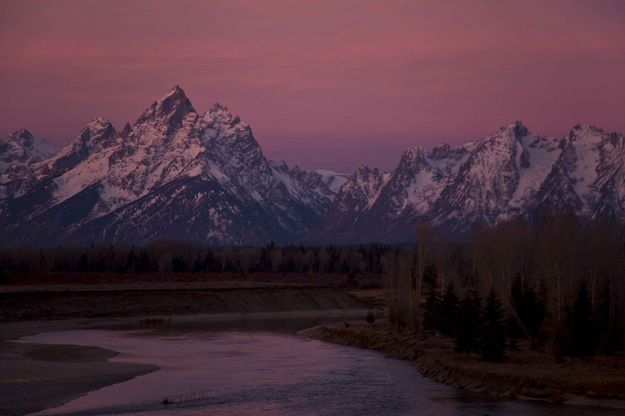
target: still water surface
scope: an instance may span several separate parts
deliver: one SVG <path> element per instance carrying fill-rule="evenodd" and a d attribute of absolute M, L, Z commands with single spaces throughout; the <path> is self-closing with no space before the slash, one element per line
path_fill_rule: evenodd
<path fill-rule="evenodd" d="M 384 357 L 381 353 L 330 344 L 299 337 L 294 332 L 295 320 L 286 325 L 273 324 L 259 327 L 223 325 L 219 328 L 177 327 L 153 329 L 80 330 L 44 333 L 26 337 L 22 341 L 49 344 L 63 344 L 97 346 L 120 352 L 112 361 L 159 365 L 161 370 L 91 392 L 60 407 L 37 413 L 43 415 L 216 415 L 342 415 L 588 415 L 607 414 L 601 410 L 581 407 L 559 406 L 535 402 L 494 400 L 486 396 L 469 393 L 423 378 L 409 362 Z M 165 398 L 172 404 L 162 404 Z"/>

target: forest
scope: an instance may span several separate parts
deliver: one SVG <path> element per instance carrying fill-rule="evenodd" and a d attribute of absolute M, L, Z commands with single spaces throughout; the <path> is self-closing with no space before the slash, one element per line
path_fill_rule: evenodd
<path fill-rule="evenodd" d="M 621 226 L 610 222 L 581 223 L 573 216 L 564 215 L 540 224 L 506 222 L 495 227 L 475 229 L 462 242 L 451 242 L 428 225 L 416 226 L 416 244 L 391 245 L 377 244 L 346 246 L 314 246 L 294 245 L 279 247 L 270 242 L 265 247 L 209 247 L 190 242 L 157 241 L 142 245 L 100 243 L 85 247 L 38 248 L 34 247 L 7 248 L 0 250 L 0 282 L 19 283 L 21 276 L 51 273 L 234 273 L 243 276 L 249 273 L 310 274 L 343 274 L 349 286 L 356 287 L 363 282 L 386 290 L 389 319 L 398 329 L 453 337 L 458 352 L 478 353 L 487 359 L 500 359 L 524 341 L 537 350 L 552 352 L 556 358 L 616 353 L 625 349 L 625 318 L 625 246 Z"/>

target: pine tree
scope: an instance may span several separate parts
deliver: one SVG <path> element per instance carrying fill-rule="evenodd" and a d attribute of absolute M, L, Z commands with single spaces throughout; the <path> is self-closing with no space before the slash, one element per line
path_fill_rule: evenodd
<path fill-rule="evenodd" d="M 502 358 L 504 354 L 506 342 L 505 341 L 505 335 L 504 316 L 501 302 L 497 295 L 494 286 L 489 293 L 485 305 L 482 318 L 482 328 L 480 340 L 480 348 L 484 359 L 495 360 Z"/>
<path fill-rule="evenodd" d="M 531 287 L 526 287 L 523 294 L 524 307 L 522 319 L 524 320 L 526 327 L 534 339 L 538 339 L 546 311 L 546 308 L 542 298 L 538 296 L 535 290 Z"/>
<path fill-rule="evenodd" d="M 523 288 L 521 276 L 518 272 L 511 283 L 510 294 L 510 299 L 512 310 L 508 320 L 507 332 L 511 340 L 511 346 L 515 349 L 517 339 L 524 336 L 524 331 L 522 327 L 526 324 L 523 320 Z"/>
<path fill-rule="evenodd" d="M 606 284 L 599 299 L 596 315 L 597 317 L 597 328 L 600 333 L 599 340 L 599 349 L 602 354 L 613 354 L 619 350 L 623 344 L 623 338 L 621 329 L 620 320 L 622 315 L 618 313 L 618 309 L 609 284 Z"/>
<path fill-rule="evenodd" d="M 442 302 L 438 286 L 435 280 L 429 285 L 426 297 L 426 301 L 423 307 L 423 320 L 424 328 L 430 330 L 438 329 L 440 325 L 440 318 Z"/>
<path fill-rule="evenodd" d="M 78 267 L 78 271 L 81 272 L 85 272 L 89 271 L 89 261 L 87 253 L 83 253 L 80 257 Z"/>
<path fill-rule="evenodd" d="M 570 313 L 569 323 L 570 337 L 570 354 L 576 356 L 586 356 L 593 355 L 597 347 L 597 330 L 592 315 L 592 311 L 590 299 L 586 283 L 582 282 L 578 288 L 576 300 Z"/>
<path fill-rule="evenodd" d="M 479 352 L 480 309 L 481 302 L 477 292 L 473 289 L 467 289 L 460 304 L 457 312 L 455 342 L 455 349 L 459 352 Z"/>
<path fill-rule="evenodd" d="M 126 271 L 132 273 L 136 272 L 137 266 L 137 257 L 135 254 L 134 249 L 134 245 L 130 250 L 127 256 L 126 265 Z"/>
<path fill-rule="evenodd" d="M 509 333 L 514 339 L 523 335 L 527 335 L 534 341 L 539 340 L 540 332 L 546 311 L 543 294 L 538 294 L 530 285 L 523 285 L 520 274 L 517 274 L 512 283 L 510 294 L 512 307 L 516 316 L 511 319 L 509 323 Z"/>
<path fill-rule="evenodd" d="M 457 316 L 458 300 L 453 283 L 448 285 L 447 286 L 441 303 L 439 323 L 438 329 L 442 334 L 450 336 L 454 334 L 455 330 L 456 316 Z"/>

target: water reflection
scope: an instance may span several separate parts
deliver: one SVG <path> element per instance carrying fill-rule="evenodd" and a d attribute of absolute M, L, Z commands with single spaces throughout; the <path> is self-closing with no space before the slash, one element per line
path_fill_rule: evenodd
<path fill-rule="evenodd" d="M 43 415 L 114 415 L 342 415 L 571 415 L 606 414 L 589 408 L 565 407 L 531 402 L 494 400 L 433 382 L 420 376 L 411 363 L 387 358 L 378 353 L 305 339 L 292 334 L 272 331 L 258 321 L 244 323 L 218 325 L 218 330 L 202 328 L 194 324 L 139 330 L 81 330 L 46 333 L 23 338 L 24 341 L 49 344 L 92 345 L 111 349 L 122 353 L 112 361 L 157 364 L 161 370 L 91 392 L 58 408 L 37 413 Z"/>

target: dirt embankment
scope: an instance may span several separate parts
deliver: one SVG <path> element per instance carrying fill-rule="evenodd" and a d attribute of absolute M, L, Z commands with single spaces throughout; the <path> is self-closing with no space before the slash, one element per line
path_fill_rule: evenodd
<path fill-rule="evenodd" d="M 100 348 L 20 343 L 8 341 L 25 335 L 46 331 L 97 328 L 171 325 L 171 318 L 182 327 L 195 327 L 194 320 L 203 326 L 215 320 L 240 320 L 242 316 L 263 319 L 302 317 L 316 318 L 330 314 L 356 313 L 364 315 L 367 305 L 345 291 L 332 287 L 313 287 L 303 284 L 292 283 L 274 284 L 258 282 L 188 282 L 172 281 L 152 282 L 126 282 L 50 283 L 0 286 L 0 396 L 0 415 L 21 415 L 58 405 L 87 392 L 157 370 L 156 366 L 109 362 L 117 353 Z"/>
<path fill-rule="evenodd" d="M 346 310 L 367 309 L 367 305 L 345 291 L 330 287 L 312 287 L 293 285 L 265 285 L 185 284 L 176 283 L 157 285 L 122 285 L 106 286 L 84 285 L 23 286 L 3 287 L 0 291 L 0 322 L 31 320 L 137 316 L 236 313 L 254 313 L 321 310 Z"/>
<path fill-rule="evenodd" d="M 439 382 L 472 391 L 485 393 L 504 398 L 525 398 L 572 404 L 581 404 L 610 407 L 625 408 L 625 357 L 598 357 L 590 359 L 570 361 L 559 364 L 546 354 L 540 355 L 530 351 L 516 351 L 503 362 L 486 362 L 472 355 L 454 353 L 451 339 L 435 337 L 424 338 L 412 333 L 394 331 L 386 322 L 378 322 L 373 325 L 353 322 L 349 323 L 321 326 L 300 333 L 306 336 L 320 340 L 382 351 L 395 357 L 412 361 L 423 375 Z"/>

